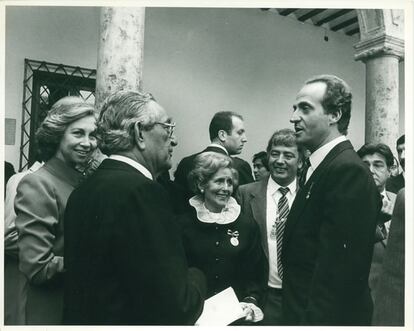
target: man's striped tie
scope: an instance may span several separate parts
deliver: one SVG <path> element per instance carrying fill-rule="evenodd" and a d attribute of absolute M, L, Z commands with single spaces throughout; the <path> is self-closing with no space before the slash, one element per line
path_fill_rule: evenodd
<path fill-rule="evenodd" d="M 289 213 L 289 205 L 287 200 L 286 195 L 289 191 L 289 188 L 285 187 L 280 187 L 279 190 L 282 195 L 278 202 L 278 219 L 276 219 L 276 232 L 277 254 L 277 265 L 279 277 L 283 280 L 283 268 L 281 258 L 282 246 L 283 236 L 285 225 L 286 220 Z"/>

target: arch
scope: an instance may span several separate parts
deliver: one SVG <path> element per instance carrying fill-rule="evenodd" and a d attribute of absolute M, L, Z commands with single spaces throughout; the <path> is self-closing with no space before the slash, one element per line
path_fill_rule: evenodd
<path fill-rule="evenodd" d="M 360 41 L 355 46 L 356 51 L 355 60 L 363 60 L 378 55 L 393 55 L 398 57 L 400 61 L 404 59 L 404 11 L 399 9 L 356 9 L 360 31 Z"/>
<path fill-rule="evenodd" d="M 382 142 L 394 147 L 399 131 L 399 96 L 398 92 L 399 74 L 399 69 L 398 62 L 404 60 L 404 11 L 391 9 L 358 9 L 357 13 L 360 30 L 360 41 L 354 47 L 356 51 L 354 59 L 363 61 L 366 65 L 366 103 L 365 142 Z"/>

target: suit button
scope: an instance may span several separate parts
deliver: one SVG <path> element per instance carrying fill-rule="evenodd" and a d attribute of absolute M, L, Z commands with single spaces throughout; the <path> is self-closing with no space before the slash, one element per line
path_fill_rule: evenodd
<path fill-rule="evenodd" d="M 215 245 L 218 246 L 219 246 L 219 241 L 216 241 Z"/>
<path fill-rule="evenodd" d="M 219 279 L 219 276 L 217 275 L 216 274 L 215 279 Z"/>
<path fill-rule="evenodd" d="M 218 262 L 219 262 L 219 258 L 215 258 L 215 261 Z"/>
<path fill-rule="evenodd" d="M 217 230 L 220 228 L 217 226 L 214 228 Z"/>

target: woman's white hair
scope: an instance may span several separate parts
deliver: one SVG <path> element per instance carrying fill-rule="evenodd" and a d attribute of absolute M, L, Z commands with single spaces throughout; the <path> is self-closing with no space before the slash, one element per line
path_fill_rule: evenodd
<path fill-rule="evenodd" d="M 233 178 L 235 182 L 238 182 L 238 176 L 236 175 L 237 171 L 233 167 L 231 158 L 226 155 L 215 152 L 204 152 L 198 155 L 197 155 L 194 161 L 194 166 L 193 170 L 189 173 L 188 177 L 188 181 L 191 189 L 195 194 L 201 194 L 199 186 L 206 184 L 219 169 L 225 168 L 229 168 L 232 172 Z"/>

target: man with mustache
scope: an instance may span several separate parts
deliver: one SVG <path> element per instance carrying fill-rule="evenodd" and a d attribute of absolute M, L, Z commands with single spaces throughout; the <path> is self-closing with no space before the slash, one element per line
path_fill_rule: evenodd
<path fill-rule="evenodd" d="M 177 188 L 182 194 L 185 200 L 185 204 L 184 208 L 190 208 L 187 200 L 193 196 L 187 180 L 188 175 L 194 166 L 194 160 L 197 155 L 201 153 L 210 151 L 232 156 L 233 166 L 238 171 L 238 184 L 242 185 L 253 182 L 252 170 L 248 162 L 234 156 L 240 154 L 247 140 L 243 117 L 235 112 L 227 111 L 223 111 L 215 114 L 212 119 L 209 126 L 209 132 L 211 144 L 201 152 L 188 156 L 181 160 L 177 167 L 175 174 L 175 178 L 174 182 Z"/>
<path fill-rule="evenodd" d="M 287 219 L 283 240 L 282 261 L 284 273 L 283 278 L 282 307 L 284 323 L 288 325 L 370 325 L 373 307 L 368 282 L 377 218 L 381 208 L 381 199 L 371 174 L 354 150 L 346 136 L 350 119 L 352 94 L 348 85 L 341 79 L 332 75 L 321 75 L 309 79 L 299 92 L 294 103 L 291 121 L 294 125 L 297 144 L 310 150 L 309 160 L 304 168 L 301 188 L 298 192 Z"/>
<path fill-rule="evenodd" d="M 291 129 L 284 129 L 275 132 L 269 140 L 267 148 L 267 163 L 271 174 L 257 182 L 244 185 L 239 188 L 239 196 L 243 213 L 258 223 L 260 230 L 262 247 L 268 260 L 268 266 L 267 289 L 264 304 L 264 316 L 263 325 L 282 325 L 282 299 L 283 277 L 283 266 L 281 262 L 281 251 L 283 243 L 283 230 L 289 210 L 296 195 L 297 187 L 297 182 L 296 178 L 298 169 L 302 164 L 302 150 L 297 146 L 294 133 Z"/>
<path fill-rule="evenodd" d="M 398 159 L 403 171 L 395 177 L 391 177 L 387 180 L 386 187 L 388 191 L 397 194 L 399 190 L 405 187 L 405 134 L 404 134 L 400 137 L 399 137 L 396 143 L 396 148 L 398 156 Z"/>
<path fill-rule="evenodd" d="M 65 270 L 64 323 L 74 325 L 179 325 L 194 324 L 201 313 L 206 291 L 205 275 L 198 269 L 188 267 L 179 230 L 173 220 L 174 216 L 167 192 L 154 180 L 162 173 L 170 168 L 173 149 L 177 144 L 174 129 L 175 125 L 165 111 L 148 92 L 120 91 L 108 97 L 102 108 L 98 125 L 100 140 L 99 145 L 103 153 L 109 155 L 97 169 L 68 199 L 65 216 Z"/>

